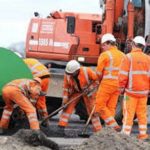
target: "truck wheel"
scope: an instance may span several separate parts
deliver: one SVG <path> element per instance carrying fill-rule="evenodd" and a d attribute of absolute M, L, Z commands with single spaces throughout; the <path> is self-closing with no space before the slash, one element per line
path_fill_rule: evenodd
<path fill-rule="evenodd" d="M 116 109 L 116 113 L 115 118 L 118 124 L 121 125 L 122 125 L 123 113 L 123 106 L 122 108 L 123 102 L 123 97 L 121 96 L 119 96 L 119 98 Z"/>

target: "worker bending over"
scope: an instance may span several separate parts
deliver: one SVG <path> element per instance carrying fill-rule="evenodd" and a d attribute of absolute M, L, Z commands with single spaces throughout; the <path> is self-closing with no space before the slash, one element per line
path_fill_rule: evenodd
<path fill-rule="evenodd" d="M 150 90 L 150 60 L 149 56 L 143 53 L 142 51 L 144 48 L 145 44 L 145 40 L 144 38 L 140 36 L 136 36 L 133 40 L 132 47 L 132 51 L 125 56 L 122 62 L 119 74 L 119 84 L 121 93 L 124 94 L 123 109 L 123 124 L 122 133 L 129 135 L 130 135 L 133 123 L 134 116 L 136 115 L 138 119 L 139 129 L 139 133 L 138 138 L 141 139 L 145 139 L 148 137 L 147 132 L 147 102 L 148 94 Z"/>
<path fill-rule="evenodd" d="M 50 79 L 50 73 L 48 69 L 41 63 L 37 60 L 32 58 L 27 58 L 25 59 L 24 60 L 24 61 L 28 66 L 30 69 L 32 73 L 34 78 L 37 77 L 39 77 L 41 80 L 41 84 L 42 92 L 45 92 L 45 96 L 48 90 Z M 46 104 L 46 97 L 44 96 L 40 96 L 37 102 L 36 107 L 38 111 L 38 112 L 41 116 L 42 119 L 45 119 L 48 115 Z M 48 126 L 49 126 L 49 120 L 47 120 L 45 125 Z"/>
<path fill-rule="evenodd" d="M 34 105 L 36 104 L 37 100 L 41 94 L 41 85 L 40 87 L 41 80 L 38 78 L 33 79 L 35 80 L 27 79 L 20 79 L 14 80 L 4 86 L 2 90 L 2 96 L 6 106 L 5 105 L 4 109 L 0 123 L 0 129 L 1 135 L 4 131 L 4 130 L 8 128 L 9 123 L 11 115 L 16 104 L 25 112 L 28 119 L 29 120 L 30 128 L 34 130 L 39 130 L 39 123 L 37 119 L 36 109 L 35 109 Z"/>
<path fill-rule="evenodd" d="M 117 131 L 121 130 L 120 129 L 119 125 L 117 123 L 114 118 L 116 109 L 116 107 L 118 100 L 119 92 L 118 88 L 119 88 L 118 80 L 118 76 L 119 68 L 121 61 L 124 55 L 116 46 L 116 40 L 114 36 L 112 34 L 108 33 L 102 36 L 101 43 L 103 51 L 101 55 L 99 56 L 98 60 L 97 69 L 96 69 L 98 77 L 99 77 L 100 84 L 98 90 L 96 98 L 96 108 L 95 112 L 99 114 L 102 119 L 104 120 L 107 125 L 113 128 Z"/>
<path fill-rule="evenodd" d="M 85 103 L 88 114 L 90 114 L 93 108 L 95 101 L 95 99 L 97 88 L 96 88 L 99 82 L 98 81 L 96 73 L 91 70 L 90 68 L 86 67 L 81 67 L 79 63 L 75 60 L 72 60 L 67 63 L 65 71 L 63 89 L 63 105 L 65 104 L 72 99 L 77 97 L 80 93 L 85 91 L 85 95 L 83 95 L 84 103 Z M 64 130 L 67 125 L 68 125 L 68 121 L 75 108 L 81 97 L 77 99 L 76 99 L 65 108 L 60 116 L 59 124 L 57 132 L 58 132 L 59 136 L 64 136 L 65 134 Z M 92 116 L 91 120 L 93 125 L 93 128 L 95 132 L 99 131 L 102 127 L 98 116 Z M 93 84 L 91 84 L 91 82 L 94 81 Z M 87 88 L 88 86 L 89 86 L 88 90 Z"/>

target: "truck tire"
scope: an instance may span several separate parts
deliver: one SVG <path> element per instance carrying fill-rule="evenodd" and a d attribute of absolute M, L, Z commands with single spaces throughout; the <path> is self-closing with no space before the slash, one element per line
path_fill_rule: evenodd
<path fill-rule="evenodd" d="M 120 96 L 119 97 L 116 109 L 116 113 L 115 118 L 118 124 L 121 125 L 122 125 L 123 113 L 123 106 L 122 108 L 123 104 L 123 98 L 124 97 Z"/>

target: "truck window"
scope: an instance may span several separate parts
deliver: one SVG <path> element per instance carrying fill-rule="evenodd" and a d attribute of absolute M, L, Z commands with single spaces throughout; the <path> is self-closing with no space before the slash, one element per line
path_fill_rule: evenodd
<path fill-rule="evenodd" d="M 141 8 L 142 6 L 142 0 L 132 0 L 133 3 L 135 7 Z"/>
<path fill-rule="evenodd" d="M 67 33 L 70 33 L 71 34 L 75 32 L 75 17 L 71 16 L 68 16 L 67 19 Z"/>
<path fill-rule="evenodd" d="M 92 32 L 97 32 L 95 33 L 100 34 L 101 33 L 101 29 L 100 22 L 92 22 Z"/>

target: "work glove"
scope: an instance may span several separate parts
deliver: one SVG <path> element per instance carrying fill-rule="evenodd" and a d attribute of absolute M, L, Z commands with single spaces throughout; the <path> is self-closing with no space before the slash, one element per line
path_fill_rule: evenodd
<path fill-rule="evenodd" d="M 83 91 L 86 96 L 89 92 L 89 89 L 87 88 L 86 87 Z"/>
<path fill-rule="evenodd" d="M 120 94 L 123 95 L 124 95 L 125 92 L 125 88 L 121 87 L 120 89 L 119 87 Z"/>
<path fill-rule="evenodd" d="M 90 88 L 86 88 L 84 91 L 85 94 L 84 95 L 88 96 L 86 97 L 90 97 L 94 94 L 93 93 L 97 91 L 97 88 L 92 88 L 94 87 Z"/>
<path fill-rule="evenodd" d="M 43 91 L 40 91 L 39 97 L 40 96 L 46 96 L 47 93 Z"/>
<path fill-rule="evenodd" d="M 51 140 L 47 138 L 47 136 L 40 130 L 33 130 L 33 131 L 32 135 L 28 138 L 27 142 L 32 145 L 35 146 L 37 146 L 42 145 L 50 148 L 55 150 L 59 150 L 58 144 L 57 144 Z"/>

